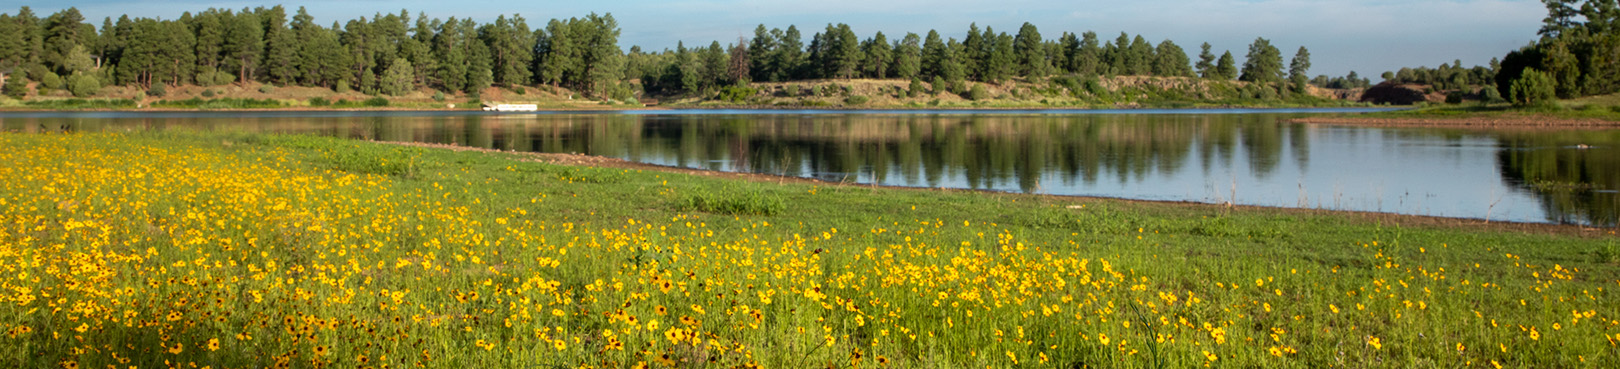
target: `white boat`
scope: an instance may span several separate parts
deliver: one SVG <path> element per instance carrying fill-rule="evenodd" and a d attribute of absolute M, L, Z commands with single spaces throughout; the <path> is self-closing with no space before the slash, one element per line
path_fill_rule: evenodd
<path fill-rule="evenodd" d="M 537 104 L 496 104 L 484 103 L 482 110 L 486 111 L 507 112 L 529 112 L 538 111 L 538 107 Z"/>

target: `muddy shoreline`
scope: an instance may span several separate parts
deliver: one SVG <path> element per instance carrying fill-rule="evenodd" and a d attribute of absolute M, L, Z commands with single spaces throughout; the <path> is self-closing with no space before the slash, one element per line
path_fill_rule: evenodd
<path fill-rule="evenodd" d="M 1451 128 L 1474 129 L 1608 129 L 1620 128 L 1620 121 L 1615 121 L 1587 118 L 1572 119 L 1544 116 L 1529 115 L 1527 116 L 1481 116 L 1459 117 L 1406 117 L 1392 118 L 1370 117 L 1308 117 L 1289 119 L 1293 123 L 1386 128 Z"/>

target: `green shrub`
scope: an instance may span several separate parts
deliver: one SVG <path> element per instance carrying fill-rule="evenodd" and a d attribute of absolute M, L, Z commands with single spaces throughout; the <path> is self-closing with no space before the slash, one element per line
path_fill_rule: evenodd
<path fill-rule="evenodd" d="M 1498 103 L 1506 101 L 1495 86 L 1487 86 L 1481 89 L 1482 103 Z"/>
<path fill-rule="evenodd" d="M 261 93 L 270 93 L 274 90 L 274 86 L 266 84 L 259 87 L 258 90 Z"/>
<path fill-rule="evenodd" d="M 1448 104 L 1458 104 L 1462 103 L 1465 97 L 1465 93 L 1461 91 L 1452 91 L 1448 93 L 1444 101 Z"/>
<path fill-rule="evenodd" d="M 820 85 L 816 85 L 811 87 L 811 95 L 814 96 L 822 96 L 824 92 L 824 87 Z"/>
<path fill-rule="evenodd" d="M 23 103 L 24 105 L 32 108 L 51 109 L 133 109 L 136 105 L 136 101 L 128 99 L 84 99 L 72 98 L 74 99 L 56 100 L 44 100 L 28 101 Z"/>
<path fill-rule="evenodd" d="M 152 97 L 161 97 L 166 95 L 166 85 L 160 81 L 156 83 L 152 84 L 152 86 L 145 91 L 145 95 Z"/>
<path fill-rule="evenodd" d="M 930 85 L 931 89 L 930 90 L 931 94 L 938 95 L 942 93 L 947 86 L 946 82 L 943 76 L 935 75 Z"/>
<path fill-rule="evenodd" d="M 16 73 L 12 73 L 7 76 L 7 80 L 4 85 L 3 90 L 4 95 L 16 99 L 21 99 L 25 97 L 28 91 L 27 82 L 25 77 Z"/>
<path fill-rule="evenodd" d="M 326 99 L 322 97 L 314 97 L 307 99 L 310 106 L 322 107 L 331 105 L 332 103 Z"/>
<path fill-rule="evenodd" d="M 724 101 L 740 103 L 750 100 L 758 91 L 757 89 L 739 85 L 735 85 L 722 88 L 717 99 Z"/>
<path fill-rule="evenodd" d="M 364 101 L 362 104 L 368 107 L 384 107 L 389 106 L 390 103 L 389 100 L 383 97 L 374 97 Z"/>
<path fill-rule="evenodd" d="M 981 101 L 990 98 L 990 95 L 986 88 L 981 84 L 975 84 L 970 90 L 966 97 L 971 100 L 977 101 Z"/>
<path fill-rule="evenodd" d="M 907 97 L 915 97 L 920 95 L 925 92 L 925 88 L 923 84 L 919 79 L 913 78 L 908 86 Z"/>
<path fill-rule="evenodd" d="M 64 80 L 58 75 L 52 72 L 46 72 L 40 81 L 42 86 L 51 89 L 60 89 L 64 87 Z"/>
<path fill-rule="evenodd" d="M 348 82 L 345 78 L 345 80 L 339 80 L 336 84 L 334 90 L 339 93 L 346 93 L 352 90 Z"/>
<path fill-rule="evenodd" d="M 768 216 L 778 214 L 786 209 L 786 203 L 780 198 L 755 192 L 722 191 L 726 195 L 718 195 L 701 191 L 695 194 L 684 197 L 675 206 L 682 211 L 697 211 L 716 214 L 733 215 L 761 215 Z"/>
<path fill-rule="evenodd" d="M 435 101 L 441 102 L 445 101 L 446 97 L 446 96 L 443 91 L 435 91 L 435 92 L 432 97 Z"/>
<path fill-rule="evenodd" d="M 801 92 L 798 85 L 789 85 L 784 88 L 784 91 L 787 96 L 798 96 Z"/>
<path fill-rule="evenodd" d="M 1515 106 L 1524 107 L 1549 105 L 1555 100 L 1555 83 L 1550 75 L 1532 68 L 1527 68 L 1519 78 L 1511 81 L 1508 98 Z"/>
<path fill-rule="evenodd" d="M 96 93 L 100 90 L 101 85 L 95 77 L 82 73 L 76 73 L 68 78 L 68 89 L 75 97 L 86 97 Z"/>
<path fill-rule="evenodd" d="M 860 95 L 853 95 L 845 98 L 845 103 L 849 105 L 861 105 L 865 104 L 871 100 L 868 97 Z"/>
<path fill-rule="evenodd" d="M 205 89 L 200 95 L 203 97 L 207 98 L 211 98 L 216 96 L 216 94 L 213 90 L 209 89 Z"/>

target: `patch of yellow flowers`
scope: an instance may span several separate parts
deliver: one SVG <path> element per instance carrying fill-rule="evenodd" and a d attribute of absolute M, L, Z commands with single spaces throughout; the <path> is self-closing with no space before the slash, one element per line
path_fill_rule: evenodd
<path fill-rule="evenodd" d="M 312 169 L 276 149 L 242 153 L 108 135 L 0 135 L 0 299 L 0 362 L 9 367 L 524 367 L 555 364 L 582 367 L 1059 366 L 1148 367 L 1157 359 L 1173 366 L 1401 366 L 1400 358 L 1416 356 L 1464 365 L 1607 366 L 1616 362 L 1615 284 L 1591 283 L 1588 273 L 1559 265 L 1527 265 L 1511 253 L 1496 266 L 1424 266 L 1422 260 L 1402 260 L 1375 242 L 1348 246 L 1366 250 L 1368 271 L 1353 274 L 1336 267 L 1283 271 L 1281 266 L 1194 274 L 1127 255 L 1093 255 L 1076 248 L 1026 244 L 1012 230 L 961 221 L 970 239 L 942 236 L 955 222 L 924 220 L 879 225 L 854 236 L 835 229 L 796 229 L 759 221 L 722 228 L 695 214 L 603 225 L 569 223 L 520 207 L 496 209 L 452 183 L 410 188 L 389 177 Z"/>

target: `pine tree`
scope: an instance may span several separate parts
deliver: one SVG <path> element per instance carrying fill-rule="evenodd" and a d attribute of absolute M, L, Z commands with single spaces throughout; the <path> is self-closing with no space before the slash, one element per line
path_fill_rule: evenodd
<path fill-rule="evenodd" d="M 728 56 L 721 44 L 717 41 L 711 41 L 711 44 L 701 52 L 701 61 L 703 65 L 702 69 L 703 73 L 702 78 L 704 87 L 709 88 L 716 87 L 722 84 L 726 79 Z"/>
<path fill-rule="evenodd" d="M 554 87 L 560 85 L 566 72 L 579 62 L 579 52 L 571 28 L 561 21 L 554 19 L 547 24 L 545 37 L 538 39 L 537 53 L 540 60 L 539 76 L 541 83 L 551 83 Z"/>
<path fill-rule="evenodd" d="M 1303 93 L 1307 91 L 1308 76 L 1307 78 L 1308 71 L 1311 66 L 1310 55 L 1307 49 L 1302 45 L 1296 53 L 1290 63 L 1289 72 L 1289 78 L 1292 83 L 1295 92 Z"/>
<path fill-rule="evenodd" d="M 895 59 L 893 68 L 897 78 L 911 80 L 920 78 L 921 64 L 921 60 L 920 37 L 914 33 L 907 33 L 903 39 L 895 44 Z"/>
<path fill-rule="evenodd" d="M 921 66 L 920 75 L 926 79 L 938 76 L 942 73 L 941 68 L 942 64 L 947 56 L 947 50 L 943 41 L 937 31 L 930 30 L 923 44 L 921 59 Z"/>
<path fill-rule="evenodd" d="M 771 60 L 776 59 L 777 47 L 777 38 L 773 35 L 782 33 L 779 29 L 774 31 L 768 31 L 763 23 L 756 27 L 753 38 L 750 42 L 748 49 L 749 63 L 749 72 L 753 81 L 778 82 L 780 77 Z"/>
<path fill-rule="evenodd" d="M 280 4 L 260 12 L 265 26 L 265 51 L 264 64 L 267 68 L 268 82 L 284 85 L 294 84 L 299 74 L 296 65 L 298 46 L 296 36 L 288 29 L 286 11 Z"/>
<path fill-rule="evenodd" d="M 1040 34 L 1033 24 L 1026 22 L 1020 29 L 1014 41 L 1013 49 L 1017 59 L 1017 71 L 1026 78 L 1032 79 L 1045 76 L 1049 73 L 1050 66 L 1046 56 L 1045 48 Z"/>
<path fill-rule="evenodd" d="M 65 75 L 74 72 L 66 67 L 68 55 L 75 46 L 84 46 L 94 34 L 93 29 L 90 25 L 84 23 L 84 17 L 76 8 L 71 7 L 51 15 L 44 20 L 43 47 L 42 61 L 46 67 L 55 72 Z"/>
<path fill-rule="evenodd" d="M 24 46 L 24 36 L 17 21 L 8 14 L 0 14 L 0 71 L 6 72 L 7 84 L 11 83 L 9 78 L 20 77 L 13 69 L 21 64 L 25 57 Z"/>
<path fill-rule="evenodd" d="M 408 60 L 413 65 L 413 74 L 418 85 L 431 85 L 430 76 L 432 72 L 437 70 L 438 62 L 433 56 L 431 47 L 435 34 L 435 28 L 424 13 L 419 12 L 410 38 L 403 41 L 400 46 L 400 54 Z M 527 45 L 531 51 L 531 55 L 535 55 L 535 44 Z M 536 37 L 544 33 L 537 29 L 530 37 Z M 530 68 L 535 71 L 539 68 Z"/>
<path fill-rule="evenodd" d="M 593 13 L 587 16 L 586 20 L 593 30 L 588 41 L 584 60 L 585 64 L 587 82 L 586 87 L 598 97 L 607 98 L 623 77 L 623 62 L 622 51 L 618 45 L 618 38 L 621 32 L 616 21 L 610 12 L 600 17 Z"/>
<path fill-rule="evenodd" d="M 775 65 L 781 76 L 781 80 L 795 79 L 807 74 L 805 70 L 806 58 L 801 32 L 791 24 L 779 40 L 779 52 L 775 54 L 777 58 Z"/>
<path fill-rule="evenodd" d="M 1171 41 L 1166 40 L 1158 44 L 1155 53 L 1155 61 L 1152 74 L 1162 76 L 1187 77 L 1194 75 L 1189 65 L 1189 60 L 1184 50 L 1180 47 Z"/>
<path fill-rule="evenodd" d="M 1069 32 L 1064 32 L 1059 42 L 1059 49 L 1062 55 L 1062 62 L 1054 66 L 1067 73 L 1080 73 L 1079 68 L 1080 60 L 1081 40 L 1076 34 Z"/>
<path fill-rule="evenodd" d="M 1206 79 L 1215 78 L 1215 66 L 1216 56 L 1211 51 L 1211 45 L 1206 42 L 1201 45 L 1201 52 L 1199 56 L 1199 60 L 1196 66 L 1196 70 L 1199 76 Z"/>
<path fill-rule="evenodd" d="M 191 26 L 196 35 L 195 59 L 198 65 L 199 74 L 197 80 L 204 85 L 214 85 L 219 83 L 215 81 L 215 75 L 218 71 L 223 50 L 224 36 L 224 27 L 221 22 L 221 13 L 214 8 L 200 13 L 194 18 Z"/>
<path fill-rule="evenodd" d="M 1269 40 L 1258 38 L 1251 45 L 1244 64 L 1239 80 L 1250 82 L 1267 83 L 1279 82 L 1283 79 L 1282 64 L 1282 57 L 1279 50 L 1270 44 Z"/>
<path fill-rule="evenodd" d="M 1075 58 L 1071 60 L 1072 65 L 1070 70 L 1075 73 L 1083 75 L 1093 75 L 1102 74 L 1102 52 L 1097 36 L 1094 32 L 1088 31 L 1082 34 L 1079 49 Z"/>
<path fill-rule="evenodd" d="M 42 56 L 44 52 L 44 33 L 41 22 L 28 6 L 23 6 L 19 10 L 17 15 L 12 18 L 16 25 L 17 31 L 20 35 L 22 40 L 21 50 L 19 57 L 18 69 L 24 70 L 31 79 L 41 79 L 48 70 L 42 62 Z"/>
<path fill-rule="evenodd" d="M 404 95 L 413 89 L 415 78 L 412 74 L 414 67 L 406 60 L 400 58 L 395 60 L 385 72 L 381 78 L 380 85 L 380 89 L 383 94 L 394 96 Z"/>
<path fill-rule="evenodd" d="M 866 41 L 864 49 L 865 54 L 864 65 L 864 70 L 869 77 L 880 79 L 887 78 L 889 66 L 893 63 L 893 53 L 890 45 L 885 35 L 881 32 L 877 32 L 873 38 Z"/>
<path fill-rule="evenodd" d="M 1006 80 L 1014 75 L 1018 68 L 1016 53 L 1014 48 L 1015 38 L 1007 33 L 1001 33 L 993 38 L 993 48 L 987 60 L 984 72 L 984 78 L 985 82 L 999 83 Z"/>
<path fill-rule="evenodd" d="M 1216 76 L 1218 79 L 1227 80 L 1231 80 L 1237 78 L 1238 74 L 1238 70 L 1235 64 L 1235 60 L 1230 51 L 1226 51 L 1219 59 L 1215 68 Z"/>
<path fill-rule="evenodd" d="M 985 36 L 981 34 L 980 30 L 976 23 L 972 23 L 969 30 L 963 41 L 963 45 L 965 49 L 964 62 L 964 67 L 968 72 L 969 78 L 980 80 L 983 79 L 982 69 L 990 49 L 986 47 Z"/>
<path fill-rule="evenodd" d="M 1155 58 L 1153 46 L 1142 36 L 1136 35 L 1126 52 L 1126 74 L 1131 75 L 1153 75 L 1152 66 Z"/>
<path fill-rule="evenodd" d="M 441 89 L 447 91 L 461 91 L 467 86 L 468 64 L 464 34 L 459 28 L 462 23 L 452 16 L 444 22 L 436 32 L 433 46 L 433 50 L 439 65 L 437 76 Z"/>
<path fill-rule="evenodd" d="M 264 52 L 264 30 L 258 17 L 253 13 L 245 10 L 232 17 L 228 12 L 222 22 L 225 27 L 224 40 L 222 50 L 225 57 L 225 66 L 237 72 L 239 83 L 246 83 L 253 80 Z"/>

